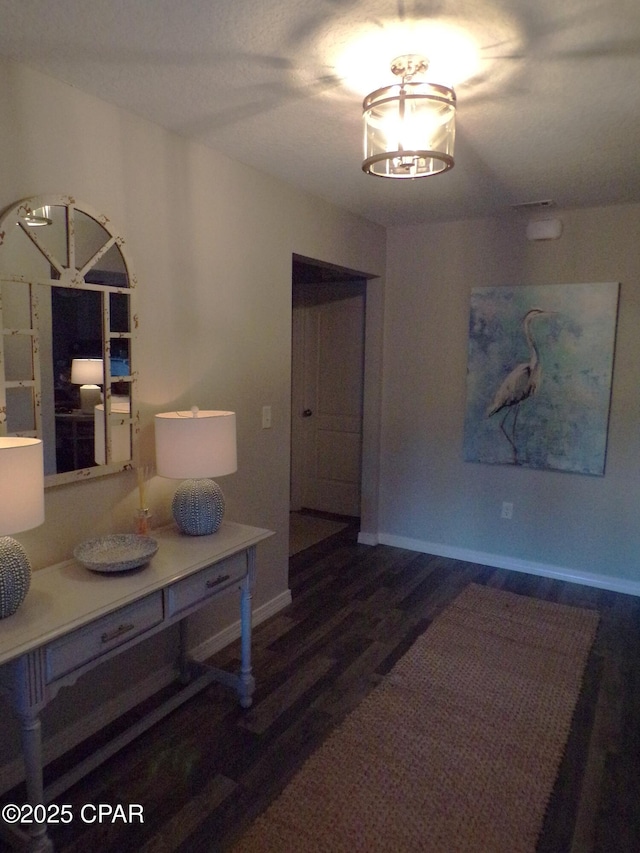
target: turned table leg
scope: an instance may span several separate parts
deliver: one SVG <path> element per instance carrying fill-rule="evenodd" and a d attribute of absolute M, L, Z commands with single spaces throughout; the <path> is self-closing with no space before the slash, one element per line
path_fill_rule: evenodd
<path fill-rule="evenodd" d="M 8 679 L 3 680 L 3 687 L 8 688 L 9 698 L 21 724 L 21 742 L 25 771 L 27 798 L 27 804 L 33 807 L 32 823 L 23 825 L 22 830 L 28 836 L 27 850 L 31 853 L 48 853 L 53 850 L 53 844 L 47 833 L 47 828 L 44 799 L 41 725 L 39 713 L 47 703 L 49 694 L 46 686 L 44 652 L 39 648 L 10 663 L 6 671 Z"/>
<path fill-rule="evenodd" d="M 242 585 L 241 596 L 241 665 L 238 690 L 241 706 L 247 708 L 252 705 L 252 697 L 255 687 L 255 680 L 252 674 L 251 651 L 252 623 L 252 594 L 255 577 L 255 547 L 249 549 L 247 553 L 248 567 L 248 573 Z"/>
<path fill-rule="evenodd" d="M 42 760 L 42 747 L 41 724 L 37 711 L 24 711 L 20 712 L 21 724 L 21 736 L 26 775 L 27 801 L 32 806 L 45 805 L 44 800 Z M 53 850 L 53 844 L 47 834 L 47 825 L 46 820 L 36 821 L 35 816 L 39 817 L 38 810 L 34 810 L 34 821 L 28 825 L 27 832 L 29 837 L 28 848 L 29 853 L 48 853 Z"/>

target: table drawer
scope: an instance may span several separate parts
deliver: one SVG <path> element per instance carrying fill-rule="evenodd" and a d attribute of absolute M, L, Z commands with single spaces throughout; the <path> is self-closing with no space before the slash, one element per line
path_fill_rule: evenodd
<path fill-rule="evenodd" d="M 234 585 L 244 577 L 247 571 L 247 563 L 246 554 L 241 553 L 203 569 L 191 576 L 173 584 L 167 589 L 167 615 L 171 617 L 200 602 L 209 598 Z"/>
<path fill-rule="evenodd" d="M 50 682 L 66 674 L 103 655 L 163 621 L 162 592 L 157 592 L 100 619 L 85 628 L 81 628 L 49 644 L 46 649 L 46 681 Z"/>

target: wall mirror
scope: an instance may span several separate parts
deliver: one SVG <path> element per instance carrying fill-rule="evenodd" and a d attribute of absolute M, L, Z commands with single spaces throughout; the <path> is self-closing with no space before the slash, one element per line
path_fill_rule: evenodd
<path fill-rule="evenodd" d="M 21 201 L 3 213 L 0 222 L 0 434 L 42 438 L 47 486 L 124 470 L 133 464 L 138 426 L 132 348 L 136 323 L 132 303 L 136 281 L 125 255 L 124 240 L 113 228 L 108 218 L 67 196 L 44 196 Z"/>

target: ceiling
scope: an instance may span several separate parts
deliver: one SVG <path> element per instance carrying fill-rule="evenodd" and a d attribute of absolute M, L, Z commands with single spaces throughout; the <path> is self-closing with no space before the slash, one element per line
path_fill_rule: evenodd
<path fill-rule="evenodd" d="M 633 0 L 316 0 L 0 0 L 0 56 L 18 60 L 182 135 L 386 226 L 508 213 L 513 204 L 551 199 L 562 208 L 640 201 L 640 4 Z M 454 83 L 458 99 L 455 167 L 447 173 L 411 181 L 376 178 L 362 173 L 362 96 L 393 81 L 388 65 L 400 53 L 428 54 L 436 81 Z M 452 28 L 477 47 L 476 65 L 465 73 L 444 68 L 454 51 L 446 37 Z M 356 76 L 348 63 L 359 55 Z"/>

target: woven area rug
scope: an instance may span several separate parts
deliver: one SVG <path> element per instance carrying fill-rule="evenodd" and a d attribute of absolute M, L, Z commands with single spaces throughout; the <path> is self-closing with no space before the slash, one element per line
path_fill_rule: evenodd
<path fill-rule="evenodd" d="M 235 852 L 270 851 L 277 853 L 429 852 L 436 853 L 530 853 L 534 850 L 566 742 L 587 658 L 597 627 L 597 613 L 472 584 L 437 618 L 383 680 L 311 756 L 273 804 L 259 817 L 235 847 Z"/>

